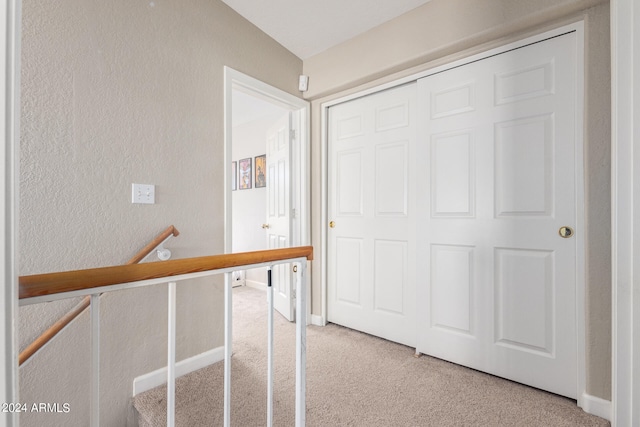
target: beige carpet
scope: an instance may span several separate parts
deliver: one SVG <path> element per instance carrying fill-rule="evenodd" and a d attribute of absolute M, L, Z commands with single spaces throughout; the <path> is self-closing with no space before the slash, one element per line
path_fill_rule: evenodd
<path fill-rule="evenodd" d="M 609 426 L 606 420 L 586 414 L 571 400 L 429 357 L 413 358 L 413 349 L 332 324 L 323 328 L 312 326 L 308 327 L 307 404 L 307 426 Z M 232 425 L 245 427 L 266 425 L 266 293 L 245 287 L 234 289 L 234 354 L 232 362 Z M 221 362 L 180 378 L 177 382 L 176 426 L 222 426 L 222 405 L 223 363 Z M 276 314 L 275 331 L 275 347 L 274 426 L 294 426 L 295 326 Z M 166 388 L 160 387 L 136 397 L 133 402 L 140 413 L 139 421 L 141 427 L 166 425 Z"/>

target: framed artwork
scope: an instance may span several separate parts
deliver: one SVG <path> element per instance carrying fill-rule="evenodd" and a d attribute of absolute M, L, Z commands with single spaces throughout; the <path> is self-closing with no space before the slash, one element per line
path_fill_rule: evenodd
<path fill-rule="evenodd" d="M 261 188 L 266 187 L 266 155 L 262 155 L 255 157 L 255 188 Z"/>
<path fill-rule="evenodd" d="M 232 176 L 231 181 L 232 191 L 238 190 L 237 189 L 237 162 L 233 160 L 232 165 L 231 172 Z"/>
<path fill-rule="evenodd" d="M 248 189 L 252 189 L 252 160 L 253 159 L 249 158 L 239 160 L 239 190 Z"/>

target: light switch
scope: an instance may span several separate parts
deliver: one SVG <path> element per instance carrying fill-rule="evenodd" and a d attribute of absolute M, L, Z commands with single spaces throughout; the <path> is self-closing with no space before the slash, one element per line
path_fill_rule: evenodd
<path fill-rule="evenodd" d="M 132 203 L 147 204 L 155 204 L 155 185 L 139 184 L 134 183 L 132 186 Z"/>

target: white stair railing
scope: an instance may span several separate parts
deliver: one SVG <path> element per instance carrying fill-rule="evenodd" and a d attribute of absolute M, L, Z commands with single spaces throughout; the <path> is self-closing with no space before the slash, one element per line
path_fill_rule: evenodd
<path fill-rule="evenodd" d="M 269 304 L 268 327 L 268 386 L 267 425 L 272 426 L 273 408 L 273 290 L 271 286 L 271 267 L 286 263 L 295 263 L 297 292 L 296 359 L 296 381 L 295 426 L 301 427 L 305 426 L 306 341 L 306 265 L 313 256 L 313 249 L 309 247 L 292 248 L 176 260 L 159 263 L 151 263 L 27 276 L 20 277 L 20 306 L 82 296 L 91 295 L 91 360 L 92 369 L 90 426 L 97 427 L 100 423 L 99 367 L 100 363 L 100 294 L 115 291 L 168 283 L 167 406 L 167 426 L 173 427 L 175 423 L 176 288 L 178 283 L 185 280 L 225 273 L 225 314 L 224 427 L 229 427 L 231 423 L 231 400 L 232 310 L 231 273 L 239 268 L 247 269 L 268 267 L 269 277 L 268 295 Z"/>
<path fill-rule="evenodd" d="M 36 353 L 57 335 L 63 329 L 82 313 L 90 304 L 90 297 L 85 297 L 82 301 L 63 316 L 20 352 L 18 360 L 20 366 Z M 158 258 L 162 260 L 168 260 L 172 253 L 162 245 L 171 238 L 179 235 L 179 231 L 172 225 L 161 233 L 129 260 L 126 264 L 136 264 L 142 262 L 152 254 L 157 254 Z"/>

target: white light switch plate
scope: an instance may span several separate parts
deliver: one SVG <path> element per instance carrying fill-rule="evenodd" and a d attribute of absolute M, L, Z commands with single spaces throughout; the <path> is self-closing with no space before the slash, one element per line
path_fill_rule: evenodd
<path fill-rule="evenodd" d="M 132 203 L 147 204 L 155 204 L 155 185 L 139 184 L 134 183 L 132 186 Z"/>

